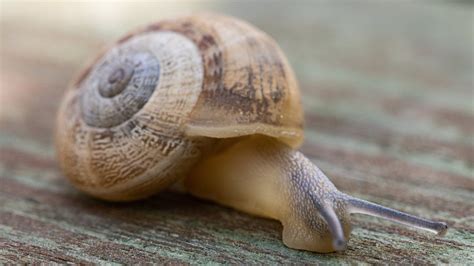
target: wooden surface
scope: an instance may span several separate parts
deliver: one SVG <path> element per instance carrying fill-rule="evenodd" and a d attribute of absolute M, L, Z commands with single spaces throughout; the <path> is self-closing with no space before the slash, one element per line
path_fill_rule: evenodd
<path fill-rule="evenodd" d="M 338 4 L 299 2 L 289 4 L 270 2 L 254 6 L 249 3 L 181 2 L 177 4 L 77 4 L 1 2 L 0 151 L 0 262 L 66 262 L 89 263 L 107 262 L 128 263 L 140 262 L 201 263 L 253 263 L 257 264 L 298 263 L 474 263 L 474 191 L 473 28 L 473 6 L 465 2 L 421 2 L 417 4 L 395 1 L 382 3 L 346 1 Z M 339 189 L 353 195 L 428 218 L 444 221 L 451 225 L 448 234 L 442 238 L 364 216 L 355 217 L 352 237 L 345 252 L 325 255 L 288 249 L 281 243 L 281 225 L 275 221 L 257 218 L 181 194 L 166 192 L 144 201 L 124 204 L 112 204 L 93 199 L 75 190 L 59 172 L 54 156 L 52 129 L 58 102 L 66 85 L 84 62 L 105 44 L 137 26 L 168 16 L 198 10 L 219 11 L 244 18 L 273 35 L 288 55 L 301 84 L 306 120 L 306 139 L 302 151 L 325 171 Z"/>

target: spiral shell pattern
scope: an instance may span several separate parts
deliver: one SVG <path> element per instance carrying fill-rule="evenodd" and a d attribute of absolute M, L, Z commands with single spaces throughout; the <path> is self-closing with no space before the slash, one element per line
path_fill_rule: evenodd
<path fill-rule="evenodd" d="M 203 71 L 201 59 L 198 48 L 187 38 L 180 34 L 168 31 L 142 33 L 110 49 L 96 62 L 77 86 L 68 91 L 60 111 L 57 135 L 59 153 L 66 156 L 61 158 L 62 167 L 75 184 L 93 194 L 108 198 L 118 191 L 128 191 L 131 195 L 135 193 L 132 188 L 166 186 L 175 176 L 173 166 L 184 160 L 196 157 L 197 151 L 193 143 L 183 136 L 183 124 L 197 101 L 202 87 Z M 160 172 L 160 178 L 153 178 Z"/>

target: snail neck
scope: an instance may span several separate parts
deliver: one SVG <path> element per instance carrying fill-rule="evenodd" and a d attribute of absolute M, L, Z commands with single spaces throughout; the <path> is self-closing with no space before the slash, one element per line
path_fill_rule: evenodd
<path fill-rule="evenodd" d="M 216 142 L 211 148 L 207 148 L 203 151 L 203 155 L 201 160 L 191 171 L 184 183 L 187 191 L 197 197 L 213 201 L 259 216 L 276 219 L 282 216 L 283 206 L 278 203 L 284 199 L 279 199 L 281 195 L 275 192 L 280 190 L 280 184 L 275 176 L 279 175 L 278 171 L 280 166 L 276 163 L 269 163 L 253 148 L 264 138 L 256 137 L 240 137 L 238 138 L 224 139 Z M 272 146 L 277 149 L 281 148 L 278 145 Z"/>
<path fill-rule="evenodd" d="M 191 171 L 191 175 L 185 180 L 185 186 L 192 195 L 209 200 L 255 215 L 279 220 L 283 226 L 283 240 L 286 245 L 293 248 L 323 252 L 329 252 L 344 248 L 346 239 L 350 232 L 349 219 L 344 202 L 339 202 L 339 192 L 320 170 L 299 152 L 292 149 L 285 144 L 271 138 L 263 136 L 253 136 L 242 139 L 234 144 L 224 143 L 213 156 L 206 157 Z"/>

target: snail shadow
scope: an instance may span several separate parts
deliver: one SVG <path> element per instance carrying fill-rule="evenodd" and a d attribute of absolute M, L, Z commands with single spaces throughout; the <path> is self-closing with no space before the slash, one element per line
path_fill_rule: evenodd
<path fill-rule="evenodd" d="M 74 200 L 76 207 L 87 213 L 95 216 L 100 220 L 117 230 L 122 230 L 139 235 L 152 232 L 158 235 L 177 235 L 190 241 L 194 239 L 204 239 L 220 245 L 223 237 L 228 238 L 232 241 L 239 239 L 244 242 L 248 242 L 262 238 L 266 241 L 281 245 L 281 237 L 282 225 L 277 221 L 253 216 L 210 202 L 198 199 L 187 194 L 171 191 L 164 191 L 149 198 L 131 202 L 109 202 L 93 198 L 81 193 L 75 193 Z M 215 240 L 210 239 L 215 235 Z"/>
<path fill-rule="evenodd" d="M 156 216 L 156 218 L 165 218 L 171 216 L 178 215 L 189 216 L 202 214 L 204 212 L 207 214 L 206 210 L 213 207 L 212 203 L 201 201 L 186 194 L 172 191 L 163 191 L 149 198 L 127 202 L 112 202 L 106 201 L 89 196 L 79 192 L 74 195 L 76 199 L 78 207 L 84 208 L 104 218 L 112 218 L 124 223 L 131 222 L 138 222 L 142 220 L 146 217 Z"/>

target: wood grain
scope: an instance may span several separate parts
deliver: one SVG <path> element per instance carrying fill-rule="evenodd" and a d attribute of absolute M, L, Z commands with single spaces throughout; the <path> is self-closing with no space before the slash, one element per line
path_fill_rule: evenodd
<path fill-rule="evenodd" d="M 430 3 L 348 1 L 331 4 L 300 2 L 291 5 L 278 2 L 258 4 L 231 2 L 133 4 L 25 3 L 1 2 L 0 79 L 0 262 L 117 263 L 155 262 L 171 264 L 233 263 L 240 264 L 397 263 L 474 263 L 474 182 L 473 31 L 473 5 L 461 1 Z M 196 10 L 219 11 L 246 19 L 274 37 L 288 56 L 301 84 L 306 119 L 305 140 L 302 151 L 327 173 L 339 189 L 350 194 L 418 215 L 447 222 L 451 227 L 444 239 L 418 232 L 390 223 L 362 216 L 355 217 L 355 229 L 345 252 L 325 255 L 288 249 L 281 242 L 281 226 L 278 222 L 254 217 L 174 192 L 165 192 L 143 201 L 124 204 L 113 204 L 95 200 L 75 190 L 59 172 L 52 145 L 54 120 L 60 97 L 76 71 L 105 44 L 134 28 L 168 16 Z"/>

